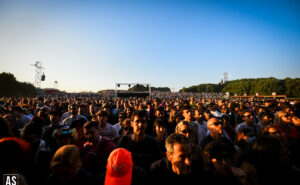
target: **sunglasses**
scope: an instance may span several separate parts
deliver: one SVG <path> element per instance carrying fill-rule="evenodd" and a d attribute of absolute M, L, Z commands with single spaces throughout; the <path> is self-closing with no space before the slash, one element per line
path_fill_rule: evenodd
<path fill-rule="evenodd" d="M 189 133 L 191 133 L 191 130 L 183 130 L 179 132 L 186 134 Z"/>
<path fill-rule="evenodd" d="M 124 127 L 123 130 L 128 131 L 128 130 L 132 130 L 132 128 L 130 127 Z"/>
<path fill-rule="evenodd" d="M 246 116 L 242 116 L 244 117 L 248 117 L 248 118 L 252 116 L 253 115 L 248 115 Z"/>
<path fill-rule="evenodd" d="M 219 121 L 217 122 L 212 123 L 216 126 L 222 125 L 222 122 Z"/>

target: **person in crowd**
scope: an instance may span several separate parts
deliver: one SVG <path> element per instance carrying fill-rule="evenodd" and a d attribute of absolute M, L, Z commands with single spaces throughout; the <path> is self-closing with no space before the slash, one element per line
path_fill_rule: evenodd
<path fill-rule="evenodd" d="M 106 171 L 100 175 L 98 177 L 95 181 L 94 184 L 115 185 L 139 185 L 141 184 L 150 185 L 150 178 L 149 173 L 146 172 L 146 171 L 139 167 L 135 166 L 132 160 L 132 157 L 131 152 L 126 149 L 122 148 L 118 148 L 111 152 L 111 153 L 107 161 Z"/>
<path fill-rule="evenodd" d="M 218 141 L 226 143 L 230 147 L 230 151 L 231 153 L 235 153 L 236 151 L 234 147 L 233 143 L 230 139 L 229 136 L 224 134 L 225 133 L 222 128 L 222 123 L 220 119 L 214 118 L 210 118 L 207 123 L 207 126 L 209 131 L 209 135 L 204 138 L 201 143 L 201 146 L 203 150 L 207 144 L 213 141 Z"/>
<path fill-rule="evenodd" d="M 121 125 L 121 129 L 118 137 L 114 138 L 114 143 L 118 144 L 119 140 L 124 136 L 127 136 L 132 134 L 133 132 L 133 128 L 131 127 L 131 123 L 130 118 L 126 118 L 126 119 L 122 121 Z"/>
<path fill-rule="evenodd" d="M 204 165 L 203 164 L 202 158 L 203 160 L 201 148 L 199 144 L 194 140 L 193 134 L 194 134 L 192 125 L 188 122 L 184 121 L 182 121 L 176 125 L 175 133 L 181 134 L 183 135 L 190 140 L 191 155 L 191 159 L 198 162 L 200 165 Z"/>
<path fill-rule="evenodd" d="M 153 163 L 151 166 L 151 174 L 153 178 L 153 183 L 170 184 L 198 184 L 200 179 L 203 184 L 207 183 L 205 179 L 206 179 L 205 173 L 199 165 L 194 164 L 191 158 L 191 151 L 190 142 L 188 138 L 181 134 L 174 133 L 169 136 L 166 140 L 165 146 L 167 151 L 166 153 L 166 157 Z"/>
<path fill-rule="evenodd" d="M 86 120 L 82 118 L 78 119 L 80 120 L 75 120 L 71 123 L 70 128 L 73 135 L 74 143 L 73 141 L 74 145 L 76 145 L 82 152 L 84 145 L 84 144 L 86 141 L 83 129 L 83 126 L 86 122 Z"/>
<path fill-rule="evenodd" d="M 198 129 L 197 134 L 198 132 L 198 144 L 200 144 L 203 139 L 207 134 L 208 128 L 207 130 L 207 125 L 206 121 L 203 120 L 203 114 L 202 110 L 198 109 L 195 109 L 194 112 L 194 116 L 195 122 L 197 125 Z"/>
<path fill-rule="evenodd" d="M 250 129 L 254 132 L 256 137 L 261 136 L 262 130 L 262 129 L 261 125 L 256 123 L 254 117 L 250 112 L 251 111 L 246 110 L 241 113 L 241 114 L 244 122 L 238 125 L 237 124 L 236 131 L 237 132 L 241 129 L 245 127 L 249 128 Z"/>
<path fill-rule="evenodd" d="M 83 127 L 84 133 L 87 141 L 84 145 L 83 158 L 83 165 L 85 169 L 94 175 L 97 175 L 101 173 L 105 170 L 107 159 L 109 155 L 116 147 L 116 146 L 112 140 L 106 137 L 101 135 L 100 132 L 99 124 L 96 122 L 91 121 L 86 123 L 85 123 Z"/>
<path fill-rule="evenodd" d="M 155 137 L 159 144 L 161 153 L 162 153 L 162 156 L 164 156 L 166 151 L 165 146 L 166 132 L 167 124 L 167 120 L 163 119 L 158 119 L 154 122 L 154 126 L 153 129 L 155 133 Z"/>
<path fill-rule="evenodd" d="M 72 122 L 72 121 L 82 118 L 86 120 L 87 121 L 88 121 L 86 117 L 82 115 L 78 114 L 78 106 L 76 104 L 72 104 L 70 107 L 70 113 L 71 115 L 63 120 L 63 124 L 66 125 L 70 126 Z"/>
<path fill-rule="evenodd" d="M 263 112 L 259 115 L 260 123 L 262 127 L 263 128 L 269 125 L 272 125 L 273 123 L 273 118 L 274 116 L 269 112 Z"/>
<path fill-rule="evenodd" d="M 292 143 L 293 140 L 298 139 L 300 138 L 300 134 L 298 130 L 291 124 L 291 120 L 287 113 L 283 111 L 277 111 L 274 118 L 274 124 L 275 126 L 279 131 L 281 135 L 283 142 L 285 142 L 288 144 Z"/>
<path fill-rule="evenodd" d="M 26 169 L 26 165 L 27 155 L 29 152 L 30 148 L 30 144 L 27 142 L 19 138 L 13 137 L 4 137 L 0 139 L 0 151 L 6 151 L 4 152 L 0 152 L 0 174 L 18 174 L 19 178 L 18 180 L 19 185 L 27 185 L 29 181 L 30 183 L 30 178 L 27 174 L 28 170 Z M 2 183 L 5 184 L 5 182 Z"/>
<path fill-rule="evenodd" d="M 82 162 L 80 156 L 80 152 L 78 147 L 74 145 L 64 145 L 56 151 L 52 159 L 51 158 L 50 166 L 51 172 L 48 177 L 45 184 L 48 185 L 80 185 L 84 184 L 88 185 L 92 185 L 93 181 L 94 180 L 92 175 L 83 169 L 82 168 Z"/>
<path fill-rule="evenodd" d="M 284 144 L 282 144 L 278 139 L 271 137 L 267 136 L 263 136 L 258 138 L 252 146 L 250 152 L 249 150 L 247 161 L 246 159 L 240 168 L 247 174 L 248 180 L 250 184 L 259 184 L 263 185 L 272 184 L 298 184 L 296 179 L 298 179 L 299 175 L 291 166 L 288 159 L 288 154 L 287 149 Z"/>
<path fill-rule="evenodd" d="M 52 134 L 52 136 L 55 141 L 55 151 L 62 146 L 72 144 L 74 144 L 74 139 L 76 132 L 68 127 L 64 126 L 66 127 L 60 127 L 54 130 Z"/>
<path fill-rule="evenodd" d="M 112 139 L 116 138 L 119 134 L 115 127 L 106 121 L 108 121 L 108 115 L 106 111 L 101 110 L 95 115 L 97 115 L 97 119 L 100 130 L 100 135 L 108 138 Z"/>
<path fill-rule="evenodd" d="M 54 137 L 53 139 L 53 133 L 55 129 L 60 129 L 58 128 L 62 127 L 62 123 L 60 122 L 61 118 L 61 112 L 57 111 L 51 111 L 49 114 L 50 125 L 47 125 L 43 126 L 42 131 L 42 139 L 45 140 L 46 143 L 53 151 L 56 146 L 55 139 Z"/>
<path fill-rule="evenodd" d="M 119 136 L 122 128 L 120 127 L 122 127 L 122 123 L 127 117 L 125 112 L 119 112 L 118 115 L 118 120 L 119 122 L 114 125 L 113 126 L 117 132 L 118 134 Z"/>
<path fill-rule="evenodd" d="M 246 173 L 244 172 L 240 169 L 232 166 L 231 164 L 231 160 L 232 158 L 230 150 L 227 144 L 221 142 L 215 141 L 213 141 L 206 145 L 204 151 L 204 159 L 206 166 L 212 174 L 214 178 L 210 179 L 210 184 L 228 184 L 243 185 L 241 184 L 248 185 L 247 180 Z"/>
<path fill-rule="evenodd" d="M 198 142 L 198 125 L 197 123 L 193 121 L 193 113 L 194 111 L 189 107 L 191 106 L 183 106 L 182 110 L 181 111 L 183 118 L 184 116 L 184 121 L 185 121 L 191 124 L 192 128 L 191 132 L 192 131 L 193 132 L 192 137 L 193 142 Z"/>
<path fill-rule="evenodd" d="M 12 127 L 12 132 L 13 132 L 15 136 L 19 137 L 20 136 L 20 132 L 23 127 L 28 123 L 32 120 L 31 119 L 23 114 L 22 108 L 17 106 L 13 106 L 15 107 L 12 107 L 12 111 L 11 112 L 13 116 L 16 121 L 11 127 Z"/>
<path fill-rule="evenodd" d="M 133 134 L 127 136 L 123 136 L 120 140 L 118 144 L 118 147 L 125 148 L 131 152 L 133 160 L 137 166 L 139 166 L 147 170 L 149 170 L 152 163 L 162 157 L 158 142 L 157 143 L 156 139 L 150 136 L 145 133 L 147 126 L 147 115 L 145 111 L 136 111 L 138 112 L 134 112 L 131 118 L 131 125 L 133 129 Z"/>

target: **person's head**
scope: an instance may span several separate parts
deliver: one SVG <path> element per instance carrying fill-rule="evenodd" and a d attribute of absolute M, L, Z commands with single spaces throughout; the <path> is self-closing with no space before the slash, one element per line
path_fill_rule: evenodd
<path fill-rule="evenodd" d="M 69 106 L 69 110 L 71 115 L 77 115 L 78 113 L 78 108 L 76 104 L 73 104 Z"/>
<path fill-rule="evenodd" d="M 241 115 L 243 120 L 246 124 L 250 124 L 254 122 L 254 118 L 252 114 L 248 111 L 244 111 L 240 114 L 243 114 Z"/>
<path fill-rule="evenodd" d="M 49 114 L 49 118 L 51 123 L 55 125 L 58 125 L 60 121 L 61 117 L 61 112 L 57 111 L 51 111 Z"/>
<path fill-rule="evenodd" d="M 177 124 L 185 119 L 184 118 L 183 116 L 179 114 L 180 115 L 176 115 L 175 120 L 175 121 Z"/>
<path fill-rule="evenodd" d="M 106 127 L 108 118 L 108 115 L 106 111 L 101 110 L 95 115 L 97 115 L 97 119 L 98 121 L 99 127 Z"/>
<path fill-rule="evenodd" d="M 78 113 L 78 114 L 83 115 L 87 113 L 87 106 L 85 104 L 81 104 L 80 106 L 79 104 Z"/>
<path fill-rule="evenodd" d="M 175 129 L 175 131 L 176 133 L 184 135 L 186 138 L 190 139 L 192 136 L 192 127 L 190 123 L 186 121 L 182 121 L 178 123 Z"/>
<path fill-rule="evenodd" d="M 141 136 L 145 134 L 145 131 L 147 127 L 147 115 L 145 111 L 137 111 L 133 113 L 131 117 L 131 125 L 133 129 L 134 134 L 137 135 Z"/>
<path fill-rule="evenodd" d="M 227 109 L 226 105 L 222 105 L 220 108 L 221 113 L 223 114 L 227 114 L 228 109 Z"/>
<path fill-rule="evenodd" d="M 237 142 L 240 143 L 250 143 L 254 142 L 256 138 L 254 132 L 250 129 L 246 127 L 242 127 L 244 128 L 239 129 L 237 133 Z"/>
<path fill-rule="evenodd" d="M 66 128 L 58 128 L 53 131 L 52 135 L 56 142 L 56 147 L 60 147 L 66 145 L 73 144 L 74 140 L 73 134 L 74 135 L 75 134 L 72 129 Z"/>
<path fill-rule="evenodd" d="M 189 120 L 190 121 L 192 117 L 192 112 L 189 106 L 184 106 L 182 109 L 182 115 L 184 118 L 184 119 L 188 121 Z"/>
<path fill-rule="evenodd" d="M 158 98 L 154 98 L 154 101 L 153 102 L 155 106 L 159 106 L 161 102 L 162 101 Z"/>
<path fill-rule="evenodd" d="M 118 115 L 118 120 L 121 124 L 127 117 L 126 112 L 120 112 Z"/>
<path fill-rule="evenodd" d="M 133 128 L 131 126 L 131 120 L 128 118 L 124 120 L 121 122 L 122 132 L 122 134 L 125 136 L 129 135 L 133 133 Z"/>
<path fill-rule="evenodd" d="M 41 138 L 42 130 L 42 125 L 37 122 L 32 121 L 26 125 L 25 126 L 22 130 L 21 133 L 21 137 L 25 140 L 29 142 L 31 144 L 35 144 L 39 142 Z M 36 118 L 33 119 L 41 119 L 36 117 Z"/>
<path fill-rule="evenodd" d="M 263 126 L 271 125 L 272 123 L 273 117 L 270 113 L 266 112 L 262 112 L 259 117 L 260 117 L 261 123 Z"/>
<path fill-rule="evenodd" d="M 78 147 L 74 145 L 64 145 L 56 151 L 50 163 L 50 168 L 55 177 L 61 182 L 66 182 L 70 181 L 74 179 L 78 173 L 78 172 L 82 165 L 80 157 L 80 152 Z"/>
<path fill-rule="evenodd" d="M 98 109 L 98 105 L 94 104 L 91 104 L 89 107 L 89 111 L 90 115 L 93 115 L 97 113 Z"/>
<path fill-rule="evenodd" d="M 299 116 L 295 115 L 293 117 L 292 115 L 291 121 L 295 127 L 300 128 L 300 120 Z"/>
<path fill-rule="evenodd" d="M 231 120 L 229 116 L 225 114 L 223 115 L 222 115 L 221 119 L 222 125 L 228 127 L 232 127 L 231 124 Z"/>
<path fill-rule="evenodd" d="M 207 126 L 208 130 L 212 133 L 211 134 L 221 135 L 223 132 L 222 128 L 222 124 L 221 120 L 220 120 L 216 118 L 210 118 L 207 122 Z"/>
<path fill-rule="evenodd" d="M 154 130 L 156 134 L 156 135 L 163 136 L 166 134 L 166 127 L 167 125 L 166 120 L 162 119 L 157 119 L 154 123 Z"/>
<path fill-rule="evenodd" d="M 265 127 L 264 128 L 262 132 L 263 137 L 264 136 L 268 136 L 273 137 L 279 139 L 280 139 L 281 135 L 279 130 L 273 125 L 269 125 Z"/>
<path fill-rule="evenodd" d="M 175 120 L 175 118 L 178 114 L 176 110 L 177 109 L 171 109 L 170 112 L 170 116 L 169 114 L 170 120 L 174 121 L 172 120 Z"/>
<path fill-rule="evenodd" d="M 157 119 L 161 119 L 164 118 L 165 114 L 163 108 L 161 107 L 157 108 L 155 111 L 155 115 Z"/>
<path fill-rule="evenodd" d="M 133 164 L 131 152 L 126 149 L 122 148 L 118 148 L 118 149 L 113 150 L 110 154 L 107 161 L 106 172 L 105 182 L 104 185 L 131 185 Z"/>
<path fill-rule="evenodd" d="M 76 131 L 76 135 L 75 139 L 79 139 L 83 137 L 84 137 L 83 125 L 87 122 L 86 121 L 84 118 L 79 118 L 81 119 L 77 119 L 73 121 L 72 122 L 70 126 L 71 129 L 75 129 Z"/>
<path fill-rule="evenodd" d="M 202 111 L 198 110 L 200 109 L 195 109 L 194 112 L 194 119 L 199 123 L 201 123 L 203 119 L 203 115 Z"/>
<path fill-rule="evenodd" d="M 274 124 L 279 126 L 283 126 L 288 124 L 290 123 L 290 119 L 287 113 L 283 111 L 279 111 L 277 112 L 276 112 L 274 120 Z"/>
<path fill-rule="evenodd" d="M 295 109 L 292 116 L 291 121 L 294 125 L 295 127 L 300 128 L 300 103 L 296 103 L 295 105 Z"/>
<path fill-rule="evenodd" d="M 85 138 L 90 142 L 94 144 L 97 144 L 99 140 L 100 132 L 99 128 L 98 123 L 93 121 L 88 121 L 90 122 L 85 123 L 83 127 Z"/>
<path fill-rule="evenodd" d="M 267 173 L 271 174 L 275 172 L 277 173 L 278 171 L 284 169 L 282 168 L 287 162 L 287 151 L 285 146 L 277 139 L 273 137 L 263 136 L 256 140 L 248 154 L 249 155 L 248 159 L 254 166 L 256 168 L 258 177 L 262 177 L 263 179 L 266 174 Z"/>
<path fill-rule="evenodd" d="M 126 111 L 127 117 L 131 117 L 134 109 L 133 108 L 133 107 L 128 106 L 127 108 L 126 106 Z"/>
<path fill-rule="evenodd" d="M 20 170 L 23 166 L 25 160 L 25 156 L 29 153 L 30 149 L 30 143 L 29 143 L 22 139 L 14 137 L 4 137 L 0 139 L 0 166 L 0 172 L 3 172 L 7 170 Z"/>
<path fill-rule="evenodd" d="M 112 114 L 111 113 L 111 106 L 108 104 L 106 104 L 103 106 L 103 110 L 107 112 L 108 115 Z"/>
<path fill-rule="evenodd" d="M 204 151 L 204 157 L 207 167 L 213 170 L 222 175 L 227 175 L 231 173 L 231 165 L 230 154 L 228 146 L 225 143 L 213 141 L 205 146 Z"/>
<path fill-rule="evenodd" d="M 185 175 L 191 173 L 191 168 L 192 164 L 191 157 L 191 149 L 189 141 L 185 136 L 181 134 L 174 133 L 169 136 L 168 137 L 165 142 L 165 146 L 167 151 L 166 153 L 167 159 L 171 162 L 172 166 L 172 170 L 175 174 L 180 175 Z"/>
<path fill-rule="evenodd" d="M 18 106 L 13 106 L 12 108 L 12 112 L 13 116 L 17 117 L 15 118 L 20 118 L 22 116 L 23 112 L 22 108 Z"/>

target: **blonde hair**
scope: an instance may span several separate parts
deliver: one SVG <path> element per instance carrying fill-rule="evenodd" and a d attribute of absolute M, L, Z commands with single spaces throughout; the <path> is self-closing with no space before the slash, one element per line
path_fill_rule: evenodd
<path fill-rule="evenodd" d="M 81 166 L 82 165 L 80 157 L 80 153 L 79 148 L 75 145 L 65 145 L 63 146 L 57 150 L 52 159 L 50 163 L 50 168 L 52 169 L 58 166 L 63 165 L 72 166 L 70 167 L 78 168 L 78 170 Z"/>
<path fill-rule="evenodd" d="M 286 115 L 286 112 L 282 111 L 277 111 L 279 112 L 276 112 L 274 119 L 274 125 L 275 125 L 279 126 L 281 122 L 281 119 L 282 115 Z"/>
<path fill-rule="evenodd" d="M 183 121 L 179 122 L 176 126 L 175 131 L 177 134 L 180 130 L 179 129 L 183 126 L 185 125 L 189 128 L 187 129 L 192 129 L 192 125 L 188 122 L 186 121 Z"/>

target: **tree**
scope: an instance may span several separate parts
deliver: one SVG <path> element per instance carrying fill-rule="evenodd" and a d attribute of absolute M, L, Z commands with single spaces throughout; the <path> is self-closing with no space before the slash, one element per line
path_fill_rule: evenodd
<path fill-rule="evenodd" d="M 34 96 L 37 94 L 36 89 L 33 85 L 29 83 L 19 82 L 16 79 L 13 74 L 2 72 L 4 73 L 0 73 L 0 96 L 10 97 L 11 96 L 24 96 L 28 97 L 29 96 Z"/>

